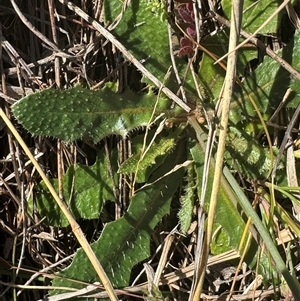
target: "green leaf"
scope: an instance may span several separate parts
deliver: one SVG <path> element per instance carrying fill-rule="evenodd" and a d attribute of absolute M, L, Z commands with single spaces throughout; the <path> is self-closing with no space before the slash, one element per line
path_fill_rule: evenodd
<path fill-rule="evenodd" d="M 118 288 L 123 287 L 128 285 L 132 268 L 138 263 L 150 256 L 150 236 L 154 228 L 164 215 L 169 212 L 171 200 L 181 182 L 185 170 L 181 169 L 161 179 L 160 178 L 172 169 L 175 165 L 183 162 L 185 147 L 178 149 L 170 155 L 169 160 L 166 160 L 149 180 L 153 184 L 142 189 L 132 197 L 128 210 L 123 217 L 106 225 L 99 239 L 91 245 L 100 262 L 104 268 L 114 287 Z M 98 277 L 90 262 L 82 250 L 80 248 L 76 253 L 71 265 L 60 273 L 63 278 L 55 278 L 53 281 L 53 287 L 66 287 L 81 288 L 85 286 L 78 283 L 72 282 L 72 279 L 91 283 L 98 281 Z M 56 294 L 60 292 L 57 290 L 52 293 Z"/>
<path fill-rule="evenodd" d="M 184 196 L 183 194 L 180 200 L 181 206 L 181 207 L 178 213 L 179 222 L 180 224 L 180 228 L 181 232 L 186 233 L 189 229 L 191 225 L 193 213 L 193 211 L 195 203 L 195 195 L 196 190 L 194 165 L 190 165 L 188 166 L 187 167 L 187 175 L 185 178 L 186 185 L 184 188 Z"/>
<path fill-rule="evenodd" d="M 157 98 L 151 91 L 147 94 L 142 95 L 138 95 L 128 90 L 121 94 L 114 93 L 110 88 L 106 87 L 100 90 L 94 91 L 76 85 L 75 87 L 67 90 L 60 90 L 48 89 L 25 97 L 12 106 L 12 110 L 15 116 L 22 125 L 32 134 L 37 135 L 51 136 L 69 142 L 79 139 L 93 140 L 96 143 L 105 137 L 113 134 L 120 135 L 124 138 L 134 129 L 147 125 L 151 118 Z M 177 107 L 173 110 L 167 110 L 171 107 L 171 102 L 165 98 L 159 100 L 154 116 L 164 113 L 168 117 L 174 115 Z"/>
<path fill-rule="evenodd" d="M 243 135 L 239 137 L 231 133 L 228 137 L 228 141 L 225 154 L 226 162 L 233 168 L 238 170 L 245 178 L 252 179 L 265 179 L 265 178 L 272 168 L 270 150 L 260 144 L 256 139 L 249 136 Z M 277 169 L 278 171 L 283 170 L 284 167 L 282 163 L 280 163 Z M 276 149 L 272 150 L 276 152 Z"/>
<path fill-rule="evenodd" d="M 243 11 L 242 28 L 248 32 L 252 33 L 258 29 L 266 20 L 279 6 L 283 2 L 276 0 L 266 0 L 262 1 L 244 0 Z M 279 27 L 281 18 L 283 14 L 283 10 L 282 10 L 274 16 L 259 32 L 261 34 L 265 34 L 276 33 Z M 222 0 L 222 7 L 226 17 L 229 19 L 231 18 L 231 12 L 232 0 Z"/>
<path fill-rule="evenodd" d="M 242 239 L 244 230 L 246 225 L 237 208 L 237 204 L 241 202 L 240 198 L 232 188 L 232 182 L 227 182 L 229 181 L 222 175 L 221 182 L 218 198 L 218 204 L 216 210 L 214 228 L 213 239 L 211 245 L 211 252 L 216 255 L 232 249 L 238 250 Z M 266 279 L 270 279 L 271 276 L 268 269 L 270 267 L 270 263 L 264 253 L 258 262 L 258 247 L 253 238 L 247 251 L 245 260 L 252 269 L 258 265 L 259 271 Z M 199 144 L 192 146 L 191 151 L 192 156 L 195 162 L 195 170 L 197 175 L 196 182 L 199 198 L 201 193 L 201 186 L 203 174 L 204 158 L 204 151 Z M 205 206 L 208 208 L 209 205 L 210 195 L 212 188 L 215 165 L 214 161 L 212 161 L 209 169 L 206 200 Z M 246 198 L 244 193 L 242 197 Z"/>
<path fill-rule="evenodd" d="M 259 122 L 256 111 L 254 109 L 250 101 L 250 96 L 257 105 L 265 120 L 269 119 L 271 115 L 281 102 L 286 91 L 291 86 L 296 91 L 300 91 L 300 84 L 299 80 L 292 80 L 290 73 L 280 66 L 281 65 L 269 57 L 265 57 L 264 62 L 258 66 L 258 68 L 247 77 L 245 79 L 243 83 L 245 90 L 242 91 L 239 87 L 237 87 L 233 96 L 233 101 L 238 103 L 238 107 L 242 108 L 241 114 L 235 114 L 235 120 L 231 119 L 235 123 L 241 121 L 245 116 L 254 121 Z M 300 46 L 300 32 L 296 30 L 293 40 L 285 47 L 276 53 L 293 66 L 296 70 L 300 70 L 300 55 L 298 50 Z M 292 93 L 289 99 L 290 103 L 298 104 L 299 101 L 296 93 Z"/>
<path fill-rule="evenodd" d="M 168 136 L 162 136 L 161 134 L 158 142 L 152 142 L 151 146 L 143 157 L 141 151 L 145 151 L 146 148 L 148 148 L 149 138 L 144 150 L 144 139 L 137 144 L 137 139 L 133 139 L 134 148 L 138 150 L 138 151 L 123 163 L 119 168 L 118 173 L 128 174 L 137 172 L 137 177 L 136 179 L 137 183 L 142 183 L 146 182 L 152 171 L 162 164 L 168 155 L 173 149 L 178 138 L 179 131 L 169 132 Z"/>
<path fill-rule="evenodd" d="M 299 80 L 293 78 L 289 73 L 270 57 L 266 56 L 263 63 L 258 66 L 256 70 L 252 72 L 244 78 L 243 84 L 244 90 L 236 83 L 231 104 L 230 115 L 230 120 L 235 124 L 248 120 L 242 125 L 245 129 L 251 122 L 255 124 L 260 123 L 250 99 L 254 100 L 265 121 L 269 119 L 274 110 L 282 100 L 287 89 L 291 86 L 294 91 L 290 95 L 288 101 L 288 107 L 295 108 L 299 102 L 297 95 L 300 91 L 300 84 Z M 223 79 L 225 75 L 225 71 L 219 66 L 213 64 L 213 60 L 205 54 L 200 65 L 199 78 L 203 87 L 210 107 L 215 104 L 220 94 L 223 83 Z M 293 40 L 277 54 L 292 65 L 295 69 L 300 70 L 300 56 L 298 50 L 300 46 L 300 33 L 296 30 Z M 245 67 L 245 63 L 253 57 L 251 52 L 244 54 L 243 50 L 240 56 L 245 56 L 245 60 L 241 59 L 240 65 Z M 210 49 L 219 56 L 224 54 L 220 48 L 215 47 L 215 49 Z"/>
<path fill-rule="evenodd" d="M 264 62 L 253 72 L 244 79 L 243 83 L 245 90 L 236 84 L 234 93 L 231 105 L 230 116 L 233 125 L 230 129 L 231 133 L 227 143 L 227 151 L 226 160 L 232 167 L 237 168 L 246 178 L 257 179 L 264 178 L 271 168 L 270 151 L 255 141 L 255 136 L 259 131 L 260 122 L 250 100 L 250 98 L 255 102 L 265 121 L 267 121 L 282 100 L 287 89 L 291 86 L 295 92 L 290 93 L 288 107 L 294 108 L 300 103 L 296 93 L 300 93 L 300 84 L 299 80 L 292 78 L 289 73 L 270 57 L 265 57 Z M 209 100 L 217 98 L 221 90 L 225 73 L 219 66 L 213 66 L 210 57 L 204 56 L 201 65 L 199 78 L 202 80 L 202 84 L 205 88 Z M 300 56 L 298 50 L 300 46 L 300 33 L 297 31 L 292 41 L 277 54 L 282 57 L 300 71 Z M 276 180 L 280 183 L 283 179 L 283 175 L 281 171 L 283 167 L 281 163 Z M 236 159 L 234 166 L 232 159 Z M 236 135 L 237 131 L 240 134 Z"/>
<path fill-rule="evenodd" d="M 233 249 L 237 250 L 239 246 L 245 226 L 245 224 L 237 209 L 232 203 L 237 203 L 236 197 L 230 186 L 228 184 L 224 177 L 222 177 L 220 190 L 219 191 L 218 205 L 216 210 L 214 231 L 219 235 L 214 235 L 211 247 L 213 254 L 218 254 Z M 203 173 L 205 151 L 201 148 L 199 144 L 195 144 L 190 151 L 195 162 L 196 184 L 200 198 Z M 205 198 L 207 201 L 205 206 L 209 206 L 210 194 L 212 190 L 214 168 L 214 164 L 211 164 L 208 176 L 208 184 L 207 189 L 208 193 Z M 220 240 L 222 237 L 222 244 Z"/>
<path fill-rule="evenodd" d="M 300 31 L 298 30 L 297 29 L 294 36 L 294 40 L 291 41 L 289 45 L 288 44 L 289 49 L 293 47 L 294 52 L 293 50 L 292 55 L 290 50 L 285 52 L 284 52 L 288 59 L 287 60 L 296 70 L 300 71 L 300 55 L 298 49 L 299 49 L 300 41 Z M 285 72 L 285 76 L 290 80 L 289 84 L 292 89 L 292 91 L 288 99 L 288 103 L 287 107 L 292 109 L 296 108 L 299 104 L 300 85 L 300 81 L 296 78 Z"/>
<path fill-rule="evenodd" d="M 261 64 L 249 75 L 245 77 L 243 82 L 244 90 L 236 83 L 231 104 L 230 119 L 235 125 L 244 120 L 248 122 L 260 123 L 255 110 L 250 100 L 250 98 L 255 102 L 264 119 L 266 122 L 282 100 L 287 89 L 291 87 L 293 90 L 288 99 L 288 103 L 287 107 L 294 108 L 299 104 L 298 94 L 300 93 L 300 81 L 292 77 L 289 73 L 270 57 L 266 56 Z M 225 72 L 221 67 L 213 64 L 213 60 L 204 53 L 200 66 L 199 75 L 200 82 L 205 92 L 205 95 L 208 101 L 208 106 L 212 107 L 212 104 L 215 104 L 220 94 L 223 83 Z M 293 66 L 296 70 L 300 70 L 300 55 L 298 50 L 300 46 L 300 32 L 296 31 L 294 37 L 289 44 L 276 53 Z M 241 54 L 243 58 L 239 59 L 241 67 L 246 66 L 245 63 L 253 58 L 253 53 L 240 50 Z M 225 53 L 220 48 L 216 47 L 209 50 L 220 56 Z M 211 37 L 212 41 L 208 40 L 206 43 L 214 45 L 215 38 Z M 248 123 L 244 123 L 243 128 L 247 127 Z M 221 34 L 220 39 L 223 39 Z"/>
<path fill-rule="evenodd" d="M 217 102 L 221 92 L 224 81 L 226 71 L 218 64 L 215 64 L 215 62 L 207 53 L 203 53 L 202 59 L 200 63 L 199 70 L 199 82 L 204 92 L 205 101 L 207 106 L 213 109 Z M 228 39 L 229 31 L 227 30 L 207 38 L 204 46 L 218 58 L 226 54 L 228 46 Z M 257 59 L 257 50 L 253 50 L 252 48 L 246 47 L 239 50 L 238 54 L 237 63 L 237 77 L 244 77 L 247 67 L 253 59 Z M 240 103 L 231 103 L 232 110 L 230 111 L 231 119 L 235 119 L 235 115 L 237 115 L 239 121 L 241 118 L 240 113 L 243 107 Z"/>
<path fill-rule="evenodd" d="M 168 25 L 167 19 L 159 18 L 149 10 L 149 0 L 132 0 L 130 4 L 126 9 L 117 27 L 112 30 L 112 32 L 124 46 L 127 49 L 139 60 L 142 61 L 145 68 L 162 82 L 169 88 L 175 92 L 178 90 L 178 85 L 173 71 L 167 80 L 165 80 L 166 75 L 172 65 L 170 54 L 169 39 L 167 27 Z M 104 13 L 105 21 L 110 23 L 114 22 L 122 10 L 123 3 L 120 1 L 112 1 L 106 0 L 104 3 Z M 175 57 L 177 67 L 182 80 L 186 69 L 186 61 L 180 57 Z M 195 94 L 194 83 L 189 72 L 184 85 L 187 91 Z M 143 81 L 149 83 L 148 79 L 144 78 Z"/>
<path fill-rule="evenodd" d="M 103 203 L 107 200 L 114 200 L 113 189 L 113 182 L 108 170 L 108 161 L 103 151 L 93 166 L 87 166 L 79 164 L 69 167 L 62 180 L 63 184 L 64 199 L 75 219 L 81 218 L 88 219 L 98 218 L 102 211 Z M 45 217 L 45 223 L 52 226 L 58 226 L 65 227 L 70 224 L 51 195 L 43 181 L 37 186 L 37 192 L 35 196 L 35 206 L 41 216 Z M 50 180 L 56 191 L 58 191 L 58 179 L 52 179 Z M 110 161 L 116 166 L 112 167 L 117 171 L 116 161 L 115 159 Z M 33 208 L 32 199 L 28 205 Z"/>

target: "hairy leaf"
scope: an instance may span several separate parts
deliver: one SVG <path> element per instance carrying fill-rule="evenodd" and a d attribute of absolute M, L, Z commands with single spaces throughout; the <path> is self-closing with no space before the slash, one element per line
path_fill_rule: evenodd
<path fill-rule="evenodd" d="M 50 89 L 24 97 L 11 107 L 15 116 L 22 125 L 32 134 L 37 135 L 52 136 L 63 140 L 69 142 L 79 139 L 91 140 L 97 142 L 109 135 L 121 135 L 124 139 L 131 130 L 147 125 L 151 118 L 157 98 L 152 92 L 142 95 L 138 95 L 129 90 L 124 93 L 120 94 L 115 93 L 107 86 L 100 90 L 94 91 L 76 85 L 75 87 L 67 90 L 58 90 Z M 168 116 L 174 115 L 176 110 L 169 110 L 171 103 L 168 99 L 159 99 L 154 116 L 156 116 L 162 113 Z"/>
<path fill-rule="evenodd" d="M 227 151 L 225 155 L 227 163 L 232 167 L 240 172 L 245 178 L 254 179 L 264 179 L 270 171 L 272 167 L 270 154 L 270 150 L 264 147 L 254 139 L 248 136 L 248 140 L 244 137 L 239 137 L 231 135 L 229 137 L 230 143 L 227 144 Z M 283 169 L 284 165 L 280 163 L 277 169 L 278 171 Z"/>
<path fill-rule="evenodd" d="M 232 203 L 237 203 L 236 196 L 227 182 L 224 177 L 222 177 L 218 200 L 218 205 L 216 210 L 214 231 L 219 235 L 214 235 L 211 248 L 214 254 L 219 254 L 234 248 L 237 250 L 240 243 L 245 226 L 245 224 L 238 211 Z M 191 153 L 195 162 L 196 182 L 196 186 L 198 191 L 198 195 L 200 198 L 203 173 L 204 161 L 204 150 L 197 144 L 191 147 Z M 212 190 L 214 168 L 214 164 L 211 164 L 208 176 L 208 185 L 206 199 L 206 206 L 209 206 L 210 194 Z"/>
<path fill-rule="evenodd" d="M 300 81 L 292 77 L 289 73 L 270 57 L 266 56 L 263 62 L 258 66 L 256 70 L 245 76 L 243 83 L 243 89 L 237 83 L 235 86 L 230 113 L 230 120 L 235 124 L 247 120 L 242 127 L 247 126 L 248 122 L 260 123 L 255 110 L 250 100 L 253 100 L 266 121 L 268 120 L 275 109 L 282 100 L 287 88 L 292 87 L 293 91 L 288 98 L 288 107 L 295 108 L 299 102 L 297 94 L 300 92 Z M 225 75 L 225 71 L 219 66 L 213 64 L 213 60 L 204 54 L 200 67 L 199 78 L 204 91 L 204 95 L 208 101 L 208 106 L 212 106 L 218 98 L 223 84 L 223 79 Z M 294 37 L 290 43 L 277 53 L 284 58 L 283 59 L 292 64 L 295 69 L 300 70 L 300 56 L 298 50 L 300 46 L 300 32 L 296 31 Z M 242 56 L 249 59 L 253 58 L 251 51 L 247 54 L 242 50 L 240 50 Z M 224 54 L 221 50 L 216 48 L 213 52 L 220 56 Z M 212 42 L 216 38 L 211 38 Z"/>
<path fill-rule="evenodd" d="M 154 228 L 164 215 L 169 212 L 171 199 L 182 179 L 184 171 L 183 168 L 161 179 L 159 178 L 172 169 L 175 165 L 181 163 L 184 159 L 183 148 L 178 149 L 170 155 L 170 159 L 165 161 L 150 179 L 150 183 L 155 183 L 142 189 L 132 197 L 128 210 L 122 218 L 106 225 L 99 239 L 91 245 L 94 251 L 109 277 L 114 287 L 118 288 L 128 286 L 131 270 L 136 264 L 147 258 L 150 254 L 150 236 Z M 53 287 L 69 287 L 80 288 L 84 286 L 80 284 L 72 282 L 72 279 L 92 283 L 98 280 L 98 276 L 81 248 L 77 252 L 71 265 L 59 274 L 65 278 L 56 278 L 53 282 Z M 58 294 L 57 289 L 52 293 Z"/>
<path fill-rule="evenodd" d="M 88 219 L 98 218 L 102 211 L 103 203 L 107 200 L 114 200 L 113 189 L 113 181 L 108 171 L 108 161 L 103 151 L 99 156 L 95 164 L 91 166 L 87 166 L 79 164 L 69 167 L 66 173 L 63 177 L 63 187 L 64 199 L 75 219 L 81 218 Z M 45 223 L 52 226 L 58 226 L 65 227 L 70 224 L 51 195 L 43 181 L 37 186 L 37 192 L 35 196 L 35 202 L 36 208 L 41 216 L 45 217 Z M 57 192 L 58 190 L 58 179 L 51 179 L 52 184 Z M 114 167 L 117 171 L 116 160 L 114 159 L 111 164 L 115 165 Z M 32 200 L 29 205 L 33 207 Z"/>
<path fill-rule="evenodd" d="M 186 184 L 184 188 L 184 193 L 181 197 L 180 201 L 181 203 L 181 207 L 178 213 L 178 216 L 180 224 L 180 228 L 181 232 L 186 233 L 189 229 L 191 225 L 193 213 L 193 210 L 195 203 L 196 190 L 195 175 L 194 165 L 189 165 L 187 168 L 187 175 L 185 178 L 184 182 L 186 182 Z"/>
<path fill-rule="evenodd" d="M 149 10 L 149 0 L 132 0 L 130 4 L 126 9 L 117 27 L 113 29 L 112 33 L 118 37 L 118 39 L 137 59 L 142 61 L 147 70 L 155 76 L 168 87 L 176 93 L 178 89 L 178 84 L 175 77 L 174 72 L 166 79 L 165 78 L 172 63 L 170 55 L 169 39 L 167 27 L 168 25 L 167 19 L 159 18 Z M 104 3 L 105 12 L 104 16 L 106 21 L 110 22 L 114 22 L 122 10 L 122 1 L 112 1 L 106 0 Z M 176 64 L 182 77 L 186 78 L 184 86 L 187 91 L 195 93 L 193 81 L 190 74 L 185 75 L 186 65 L 184 59 L 176 57 Z M 143 78 L 145 82 L 149 83 L 149 79 Z"/>
<path fill-rule="evenodd" d="M 238 250 L 239 246 L 240 246 L 246 224 L 242 218 L 240 213 L 237 208 L 237 205 L 240 201 L 232 188 L 230 183 L 222 175 L 221 182 L 218 198 L 218 205 L 216 209 L 213 238 L 211 245 L 211 250 L 213 254 L 218 254 L 233 249 Z M 245 259 L 248 264 L 251 268 L 258 267 L 259 272 L 267 279 L 271 279 L 271 275 L 268 269 L 270 265 L 268 258 L 264 253 L 261 257 L 257 256 L 258 252 L 258 247 L 255 241 L 252 240 L 246 254 Z M 201 184 L 203 175 L 204 155 L 204 150 L 198 145 L 196 145 L 191 148 L 191 153 L 195 163 L 195 169 L 197 174 L 196 182 L 199 198 L 201 193 Z M 215 161 L 212 160 L 209 171 L 208 178 L 208 186 L 205 205 L 208 209 L 210 196 L 212 189 L 214 170 L 215 166 L 214 165 Z"/>
<path fill-rule="evenodd" d="M 215 64 L 215 62 L 207 53 L 203 53 L 202 59 L 200 63 L 199 70 L 199 80 L 207 106 L 214 108 L 217 102 L 221 92 L 224 81 L 226 71 L 219 64 Z M 205 41 L 205 47 L 211 52 L 218 58 L 226 54 L 227 49 L 228 45 L 228 39 L 229 31 L 225 31 L 207 38 Z M 251 61 L 257 58 L 257 51 L 247 47 L 239 49 L 236 66 L 238 77 L 244 77 L 247 69 Z M 235 114 L 240 115 L 240 108 L 241 104 L 238 103 L 232 104 L 231 117 L 233 119 Z M 216 45 L 220 45 L 217 48 Z"/>
<path fill-rule="evenodd" d="M 237 88 L 233 96 L 233 103 L 242 109 L 240 114 L 235 114 L 234 124 L 247 117 L 258 122 L 257 114 L 250 101 L 250 98 L 256 103 L 265 120 L 268 120 L 281 101 L 287 89 L 292 85 L 293 89 L 297 90 L 300 85 L 298 80 L 293 80 L 288 71 L 287 71 L 278 63 L 269 57 L 265 57 L 264 62 L 243 81 L 244 91 L 237 87 Z M 279 57 L 280 56 L 289 63 L 292 64 L 295 69 L 300 70 L 300 55 L 298 50 L 300 46 L 300 32 L 296 30 L 293 40 L 288 45 L 278 52 Z M 289 99 L 290 103 L 299 103 L 296 93 L 292 93 Z"/>
<path fill-rule="evenodd" d="M 134 146 L 137 152 L 124 162 L 119 168 L 118 173 L 128 174 L 137 172 L 137 176 L 136 180 L 138 183 L 142 183 L 146 182 L 151 173 L 163 162 L 175 146 L 178 136 L 179 131 L 169 133 L 167 137 L 160 135 L 158 142 L 153 142 L 147 152 L 144 151 L 148 148 L 150 142 L 150 138 L 144 147 L 144 139 L 137 144 L 137 139 L 134 139 Z"/>

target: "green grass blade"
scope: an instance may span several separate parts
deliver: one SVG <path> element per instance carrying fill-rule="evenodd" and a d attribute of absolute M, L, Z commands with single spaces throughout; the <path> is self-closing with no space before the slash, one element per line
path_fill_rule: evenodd
<path fill-rule="evenodd" d="M 245 195 L 241 188 L 232 175 L 226 166 L 224 169 L 224 174 L 226 178 L 237 195 L 241 206 L 246 215 L 252 219 L 252 221 L 263 240 L 275 263 L 276 263 L 275 268 L 277 268 L 278 272 L 281 273 L 291 290 L 294 296 L 295 300 L 300 301 L 300 285 L 298 281 L 295 277 L 291 275 L 286 266 L 279 252 L 270 235 L 260 219 L 257 214 L 252 207 L 251 204 Z"/>

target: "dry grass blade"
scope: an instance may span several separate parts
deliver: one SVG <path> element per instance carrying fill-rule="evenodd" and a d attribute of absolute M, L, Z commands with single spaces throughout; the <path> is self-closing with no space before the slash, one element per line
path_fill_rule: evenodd
<path fill-rule="evenodd" d="M 37 36 L 49 46 L 54 50 L 58 52 L 61 52 L 61 50 L 53 43 L 40 32 L 35 28 L 32 25 L 23 14 L 19 8 L 14 0 L 10 0 L 15 10 L 22 21 L 30 30 L 32 32 Z"/>
<path fill-rule="evenodd" d="M 218 98 L 222 99 L 222 113 L 220 123 L 220 132 L 217 151 L 213 185 L 210 201 L 210 205 L 208 215 L 207 230 L 205 234 L 203 247 L 201 251 L 201 261 L 195 264 L 195 268 L 198 269 L 199 278 L 194 278 L 194 283 L 193 285 L 194 289 L 191 293 L 190 301 L 191 300 L 195 301 L 200 299 L 205 276 L 205 268 L 207 263 L 213 231 L 214 219 L 217 203 L 222 173 L 222 168 L 224 160 L 224 156 L 228 122 L 229 117 L 230 103 L 233 91 L 233 87 L 236 79 L 236 63 L 237 57 L 236 46 L 238 42 L 242 18 L 243 1 L 237 0 L 232 3 L 231 21 L 232 25 L 230 33 L 229 48 L 229 55 L 227 64 L 226 77 L 225 77 L 223 94 Z"/>

